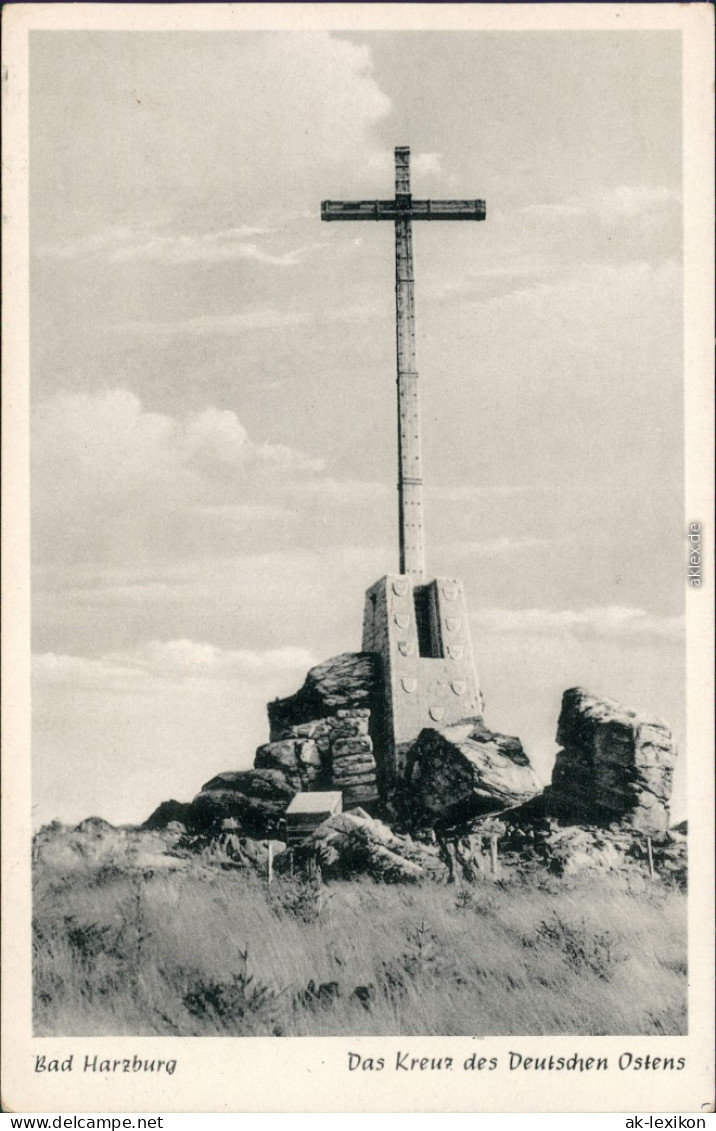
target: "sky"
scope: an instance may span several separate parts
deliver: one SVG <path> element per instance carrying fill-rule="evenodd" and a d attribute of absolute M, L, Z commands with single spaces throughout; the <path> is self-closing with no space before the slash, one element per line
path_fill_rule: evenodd
<path fill-rule="evenodd" d="M 488 726 L 520 737 L 542 781 L 549 781 L 562 690 L 578 684 L 666 720 L 682 748 L 673 815 L 683 817 L 684 667 L 684 578 L 680 43 L 678 32 L 32 32 L 30 152 L 33 633 L 33 811 L 35 823 L 100 815 L 113 822 L 141 822 L 162 799 L 188 800 L 218 771 L 248 768 L 268 732 L 265 702 L 298 689 L 309 666 L 359 646 L 364 592 L 377 578 L 398 568 L 392 227 L 320 223 L 320 200 L 391 198 L 394 147 L 410 145 L 415 196 L 485 198 L 488 218 L 480 225 L 414 225 L 417 343 L 422 408 L 428 574 L 463 578 Z"/>

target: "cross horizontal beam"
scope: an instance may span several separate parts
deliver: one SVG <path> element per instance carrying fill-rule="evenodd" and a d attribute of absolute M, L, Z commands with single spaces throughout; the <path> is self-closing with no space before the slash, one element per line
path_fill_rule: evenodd
<path fill-rule="evenodd" d="M 413 200 L 407 195 L 403 200 L 398 195 L 396 199 L 353 202 L 323 201 L 321 205 L 321 220 L 326 221 L 393 221 L 406 219 L 427 221 L 434 220 L 447 221 L 484 220 L 486 216 L 486 206 L 484 200 Z"/>

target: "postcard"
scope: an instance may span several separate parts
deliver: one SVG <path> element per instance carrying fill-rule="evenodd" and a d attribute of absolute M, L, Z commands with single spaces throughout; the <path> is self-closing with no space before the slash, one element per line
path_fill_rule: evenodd
<path fill-rule="evenodd" d="M 684 1112 L 697 1120 L 713 1107 L 712 479 L 712 6 L 705 4 L 25 4 L 4 8 L 4 159 L 3 1108 L 12 1112 Z"/>

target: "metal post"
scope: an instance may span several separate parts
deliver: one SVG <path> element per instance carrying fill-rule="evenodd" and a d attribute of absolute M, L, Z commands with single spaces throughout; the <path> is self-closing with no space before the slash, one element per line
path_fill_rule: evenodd
<path fill-rule="evenodd" d="M 650 879 L 654 880 L 655 876 L 652 845 L 652 838 L 647 835 L 647 847 L 648 863 Z"/>
<path fill-rule="evenodd" d="M 398 398 L 399 526 L 400 572 L 422 581 L 425 569 L 418 378 L 416 363 L 413 265 L 409 149 L 404 147 L 395 149 L 396 183 L 396 206 L 405 208 L 406 216 L 395 219 L 397 394 Z"/>
<path fill-rule="evenodd" d="M 490 851 L 491 873 L 496 876 L 498 869 L 498 850 L 497 846 L 498 838 L 497 834 L 492 834 L 490 838 Z"/>
<path fill-rule="evenodd" d="M 270 887 L 273 877 L 273 845 L 272 841 L 268 841 L 267 846 L 268 850 L 267 857 L 267 883 Z"/>

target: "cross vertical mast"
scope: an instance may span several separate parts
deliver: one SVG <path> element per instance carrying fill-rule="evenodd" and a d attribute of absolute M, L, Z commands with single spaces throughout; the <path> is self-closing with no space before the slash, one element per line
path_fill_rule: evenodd
<path fill-rule="evenodd" d="M 395 148 L 396 198 L 397 210 L 405 209 L 407 216 L 396 215 L 395 222 L 396 274 L 396 330 L 398 429 L 398 477 L 400 573 L 413 576 L 415 580 L 422 582 L 425 568 L 419 400 L 415 337 L 414 288 L 412 241 L 410 174 L 410 151 L 408 147 Z"/>
<path fill-rule="evenodd" d="M 483 221 L 486 214 L 485 201 L 468 199 L 436 200 L 413 200 L 410 186 L 410 147 L 395 147 L 395 196 L 394 200 L 338 201 L 326 200 L 321 202 L 321 220 L 326 221 L 381 221 L 394 223 L 396 250 L 396 336 L 397 358 L 399 533 L 400 573 L 410 576 L 416 584 L 422 583 L 424 572 L 424 530 L 422 492 L 418 375 L 416 365 L 413 261 L 412 252 L 412 221 Z"/>

